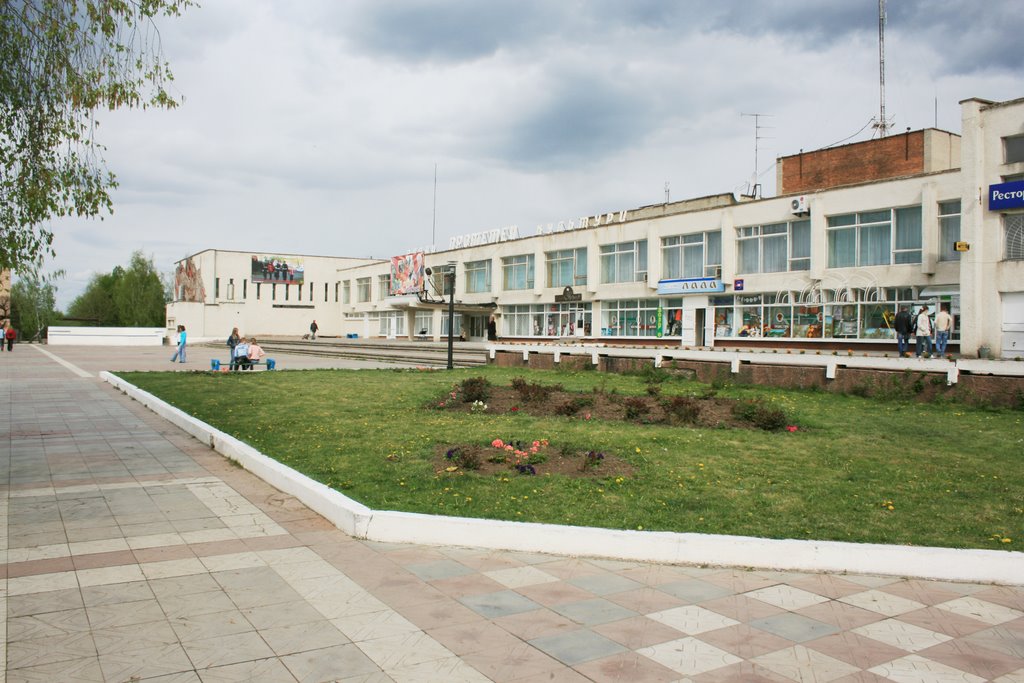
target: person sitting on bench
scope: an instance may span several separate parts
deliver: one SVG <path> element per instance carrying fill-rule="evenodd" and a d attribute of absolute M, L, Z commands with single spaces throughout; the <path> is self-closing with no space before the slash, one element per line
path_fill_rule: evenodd
<path fill-rule="evenodd" d="M 248 356 L 250 346 L 246 338 L 241 338 L 234 350 L 234 355 L 232 359 L 233 370 L 246 369 L 249 365 L 249 360 Z"/>
<path fill-rule="evenodd" d="M 265 355 L 264 351 L 258 344 L 257 340 L 254 337 L 249 344 L 248 356 L 247 359 L 248 361 L 246 369 L 251 370 L 254 363 L 262 362 Z"/>

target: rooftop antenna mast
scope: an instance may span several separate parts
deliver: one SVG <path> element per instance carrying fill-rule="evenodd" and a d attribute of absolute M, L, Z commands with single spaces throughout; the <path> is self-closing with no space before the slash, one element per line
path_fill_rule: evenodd
<path fill-rule="evenodd" d="M 886 117 L 885 104 L 885 60 L 884 37 L 886 18 L 886 0 L 879 0 L 879 71 L 880 93 L 880 112 L 879 119 L 873 126 L 878 132 L 880 137 L 886 137 L 889 128 L 891 127 Z"/>
<path fill-rule="evenodd" d="M 754 169 L 752 178 L 749 189 L 749 194 L 743 195 L 752 198 L 758 198 L 760 195 L 760 184 L 757 182 L 759 174 L 759 142 L 763 139 L 771 139 L 767 136 L 760 135 L 762 130 L 772 128 L 760 125 L 760 119 L 764 117 L 769 117 L 773 116 L 772 114 L 758 113 L 741 113 L 741 117 L 753 117 L 755 120 L 755 138 L 754 161 Z"/>

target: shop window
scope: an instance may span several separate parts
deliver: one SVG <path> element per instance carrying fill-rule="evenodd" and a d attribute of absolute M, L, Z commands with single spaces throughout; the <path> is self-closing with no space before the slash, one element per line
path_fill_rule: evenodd
<path fill-rule="evenodd" d="M 1024 135 L 1003 137 L 1005 164 L 1015 163 L 1024 162 Z"/>
<path fill-rule="evenodd" d="M 580 248 L 546 252 L 546 263 L 547 275 L 546 286 L 558 288 L 581 286 L 587 284 L 587 248 Z"/>
<path fill-rule="evenodd" d="M 647 275 L 647 240 L 636 241 L 600 246 L 601 262 L 601 283 L 620 283 L 646 281 Z"/>
<path fill-rule="evenodd" d="M 659 303 L 657 299 L 642 299 L 640 300 L 626 300 L 604 301 L 601 305 L 601 335 L 612 337 L 626 336 L 633 337 L 653 337 L 658 335 L 658 315 Z"/>
<path fill-rule="evenodd" d="M 960 259 L 960 253 L 955 250 L 955 243 L 960 240 L 961 230 L 961 203 L 959 199 L 939 203 L 939 216 L 940 238 L 939 261 L 954 261 Z"/>
<path fill-rule="evenodd" d="M 1020 214 L 1004 215 L 1005 237 L 1005 260 L 1024 260 L 1024 215 Z"/>
<path fill-rule="evenodd" d="M 356 292 L 357 302 L 362 303 L 370 302 L 371 290 L 371 278 L 366 277 L 356 279 Z"/>
<path fill-rule="evenodd" d="M 517 290 L 532 289 L 534 285 L 534 256 L 530 254 L 502 258 L 503 280 L 503 290 Z"/>
<path fill-rule="evenodd" d="M 433 336 L 433 311 L 417 311 L 414 318 L 415 334 L 419 336 Z"/>
<path fill-rule="evenodd" d="M 466 283 L 466 293 L 481 293 L 490 292 L 491 288 L 491 260 L 480 260 L 482 261 L 466 262 L 464 266 L 464 270 Z"/>
<path fill-rule="evenodd" d="M 662 274 L 665 279 L 684 278 L 715 277 L 721 265 L 721 231 L 713 231 L 693 234 L 667 237 L 662 239 Z"/>

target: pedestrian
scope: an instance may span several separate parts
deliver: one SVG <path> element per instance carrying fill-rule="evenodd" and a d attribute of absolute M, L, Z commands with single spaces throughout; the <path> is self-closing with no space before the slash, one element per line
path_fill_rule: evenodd
<path fill-rule="evenodd" d="M 232 364 L 232 370 L 245 370 L 249 364 L 248 361 L 248 357 L 250 345 L 245 338 L 241 338 L 233 351 Z"/>
<path fill-rule="evenodd" d="M 4 334 L 4 338 L 6 339 L 7 347 L 7 351 L 10 352 L 13 350 L 13 344 L 15 340 L 17 334 L 15 330 L 12 325 L 9 325 L 6 330 Z M 0 345 L 2 345 L 1 341 Z"/>
<path fill-rule="evenodd" d="M 913 324 L 911 316 L 907 305 L 902 305 L 899 312 L 896 316 L 894 325 L 896 334 L 899 356 L 903 357 L 907 355 L 909 346 L 909 338 L 912 332 Z"/>
<path fill-rule="evenodd" d="M 487 326 L 487 335 L 489 341 L 498 341 L 497 332 L 496 320 L 495 315 L 491 314 L 488 321 Z"/>
<path fill-rule="evenodd" d="M 235 327 L 229 336 L 226 343 L 229 348 L 229 368 L 234 370 L 235 356 L 234 351 L 240 340 L 239 332 L 237 327 Z"/>
<path fill-rule="evenodd" d="M 954 328 L 954 320 L 948 310 L 948 305 L 943 305 L 936 317 L 934 323 L 936 338 L 935 343 L 937 353 L 941 356 L 945 356 L 949 338 Z"/>
<path fill-rule="evenodd" d="M 2 352 L 6 343 L 4 343 L 6 331 L 6 323 L 0 321 L 0 352 Z"/>
<path fill-rule="evenodd" d="M 251 338 L 249 345 L 247 369 L 251 370 L 254 363 L 259 362 L 264 358 L 265 354 L 264 350 L 259 346 L 256 338 Z"/>
<path fill-rule="evenodd" d="M 319 328 L 315 320 L 314 319 L 310 325 L 310 329 L 311 337 L 314 341 L 316 338 L 316 334 Z"/>
<path fill-rule="evenodd" d="M 930 354 L 931 350 L 931 335 L 932 329 L 931 320 L 929 316 L 929 310 L 927 306 L 922 306 L 917 317 L 915 327 L 916 357 L 920 358 L 922 353 Z"/>
<path fill-rule="evenodd" d="M 177 348 L 171 359 L 172 364 L 176 359 L 180 363 L 186 363 L 186 343 L 187 337 L 186 330 L 184 325 L 178 325 L 177 327 L 178 337 Z"/>

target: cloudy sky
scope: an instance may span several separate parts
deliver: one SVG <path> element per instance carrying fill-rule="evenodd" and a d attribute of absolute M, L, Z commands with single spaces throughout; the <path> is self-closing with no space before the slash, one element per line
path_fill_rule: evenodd
<path fill-rule="evenodd" d="M 537 225 L 662 202 L 668 182 L 671 200 L 745 190 L 755 174 L 755 119 L 742 114 L 761 113 L 756 172 L 766 197 L 775 194 L 775 157 L 871 137 L 879 112 L 877 0 L 525 0 L 206 0 L 179 19 L 159 23 L 164 53 L 171 63 L 183 105 L 175 110 L 104 113 L 99 134 L 121 186 L 114 193 L 115 213 L 103 220 L 55 222 L 57 256 L 49 265 L 68 273 L 58 284 L 58 306 L 66 308 L 95 272 L 108 272 L 140 249 L 164 272 L 185 256 L 210 247 L 260 252 L 385 257 L 434 244 L 443 249 L 453 235 L 517 225 L 521 234 L 533 234 Z M 1024 97 L 1024 50 L 1020 50 L 1020 0 L 889 0 L 886 36 L 886 110 L 896 131 L 931 127 L 960 132 L 959 100 L 976 97 L 1000 101 Z"/>

